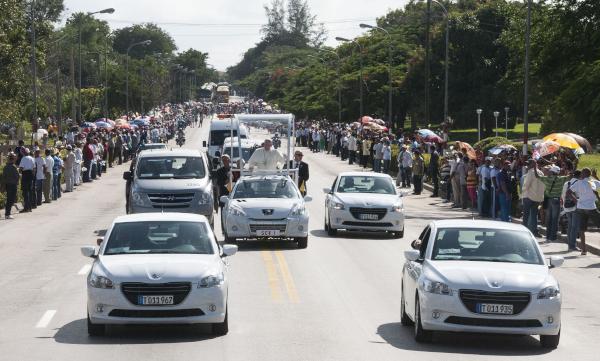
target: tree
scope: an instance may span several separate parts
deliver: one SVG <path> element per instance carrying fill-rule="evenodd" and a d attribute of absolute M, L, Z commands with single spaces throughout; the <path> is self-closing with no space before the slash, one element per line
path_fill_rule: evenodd
<path fill-rule="evenodd" d="M 129 54 L 132 58 L 139 59 L 154 54 L 159 53 L 165 55 L 171 55 L 177 48 L 171 36 L 161 28 L 154 24 L 146 24 L 142 25 L 135 25 L 116 30 L 115 32 L 113 46 L 115 51 L 121 54 L 126 54 L 130 45 L 143 41 L 150 40 L 151 44 L 143 46 L 137 46 L 131 49 Z"/>

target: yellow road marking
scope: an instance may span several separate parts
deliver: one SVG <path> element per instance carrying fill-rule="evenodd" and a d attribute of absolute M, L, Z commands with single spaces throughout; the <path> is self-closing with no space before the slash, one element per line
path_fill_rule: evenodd
<path fill-rule="evenodd" d="M 279 284 L 279 279 L 275 265 L 273 261 L 273 258 L 270 251 L 261 251 L 262 257 L 267 271 L 268 281 L 271 292 L 272 299 L 276 302 L 282 302 L 282 297 L 281 292 Z"/>
<path fill-rule="evenodd" d="M 299 299 L 295 284 L 288 267 L 287 263 L 283 254 L 281 251 L 274 251 L 278 261 L 279 267 L 287 292 L 289 298 L 292 303 L 298 303 Z"/>

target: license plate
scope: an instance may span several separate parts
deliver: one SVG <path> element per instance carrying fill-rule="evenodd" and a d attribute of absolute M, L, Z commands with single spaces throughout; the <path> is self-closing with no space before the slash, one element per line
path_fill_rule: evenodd
<path fill-rule="evenodd" d="M 498 314 L 513 314 L 513 305 L 503 304 L 496 304 L 478 303 L 477 306 L 477 313 Z"/>
<path fill-rule="evenodd" d="M 138 304 L 143 305 L 173 305 L 173 297 L 172 295 L 168 295 L 152 296 L 140 295 L 142 296 L 138 296 Z"/>
<path fill-rule="evenodd" d="M 280 235 L 280 231 L 278 230 L 256 230 L 257 236 L 262 236 L 267 237 L 271 236 L 271 237 Z"/>
<path fill-rule="evenodd" d="M 376 214 L 360 214 L 360 219 L 363 220 L 378 220 L 379 218 L 380 217 Z"/>

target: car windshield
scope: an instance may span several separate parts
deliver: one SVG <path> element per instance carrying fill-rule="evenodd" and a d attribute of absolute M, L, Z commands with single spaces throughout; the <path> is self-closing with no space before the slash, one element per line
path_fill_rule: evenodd
<path fill-rule="evenodd" d="M 536 246 L 535 241 L 527 231 L 484 228 L 442 228 L 437 230 L 432 256 L 432 260 L 451 260 L 497 262 L 539 264 L 545 264 Z"/>
<path fill-rule="evenodd" d="M 225 154 L 229 155 L 233 158 L 238 158 L 239 156 L 239 147 L 234 147 L 233 150 L 233 155 L 231 155 L 232 151 L 232 147 L 225 147 L 223 151 L 223 154 Z M 256 148 L 246 148 L 242 147 L 242 158 L 247 162 L 250 158 Z"/>
<path fill-rule="evenodd" d="M 137 176 L 141 179 L 177 179 L 200 178 L 204 178 L 205 174 L 205 170 L 204 163 L 201 157 L 144 157 L 139 160 L 137 171 Z"/>
<path fill-rule="evenodd" d="M 156 149 L 166 149 L 166 145 L 164 144 L 141 144 L 139 148 L 139 151 L 145 150 Z"/>
<path fill-rule="evenodd" d="M 389 178 L 382 177 L 362 176 L 342 176 L 338 184 L 336 192 L 341 193 L 374 193 L 394 195 L 397 193 L 392 182 Z"/>
<path fill-rule="evenodd" d="M 214 130 L 210 132 L 210 145 L 213 146 L 222 146 L 226 137 L 237 136 L 237 130 L 234 129 L 233 131 L 225 129 L 226 130 Z M 240 138 L 244 138 L 243 136 Z"/>
<path fill-rule="evenodd" d="M 270 179 L 264 178 L 260 179 L 242 180 L 241 183 L 236 186 L 233 197 L 234 199 L 249 198 L 284 198 L 288 199 L 295 198 L 299 198 L 299 194 L 293 182 L 287 179 Z"/>
<path fill-rule="evenodd" d="M 167 253 L 180 254 L 214 254 L 214 250 L 211 237 L 205 223 L 197 222 L 161 221 L 143 221 L 139 222 L 116 223 L 111 231 L 103 255 L 131 254 Z"/>

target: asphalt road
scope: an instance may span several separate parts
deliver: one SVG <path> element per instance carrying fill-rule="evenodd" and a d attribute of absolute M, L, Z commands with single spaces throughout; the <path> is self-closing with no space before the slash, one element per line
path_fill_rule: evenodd
<path fill-rule="evenodd" d="M 551 352 L 541 349 L 535 337 L 441 334 L 435 337 L 435 343 L 427 345 L 414 343 L 412 329 L 403 328 L 399 322 L 400 280 L 404 251 L 427 223 L 434 219 L 464 217 L 464 213 L 449 209 L 426 195 L 405 197 L 406 231 L 404 240 L 393 239 L 377 234 L 341 234 L 330 239 L 323 230 L 323 188 L 330 186 L 337 173 L 355 168 L 333 157 L 304 150 L 306 160 L 310 165 L 309 193 L 313 199 L 309 203 L 311 233 L 307 250 L 297 250 L 293 244 L 255 243 L 240 246 L 240 252 L 230 259 L 230 333 L 226 336 L 216 338 L 210 335 L 208 327 L 112 327 L 105 338 L 89 338 L 86 331 L 85 278 L 91 261 L 80 255 L 79 246 L 95 244 L 96 236 L 105 230 L 113 218 L 124 213 L 124 182 L 120 176 L 129 165 L 117 166 L 98 181 L 80 186 L 75 193 L 67 194 L 58 202 L 43 206 L 32 213 L 17 216 L 13 221 L 0 221 L 0 326 L 0 360 L 216 360 L 393 360 L 410 359 L 433 360 L 501 360 L 519 356 L 532 360 L 600 360 L 595 347 L 600 340 L 600 258 L 595 256 L 580 257 L 568 253 L 564 267 L 552 271 L 560 281 L 564 299 L 562 339 L 559 348 Z M 187 147 L 199 147 L 209 130 L 206 121 L 203 128 L 188 129 Z M 561 254 L 567 245 L 543 245 L 547 254 Z"/>

